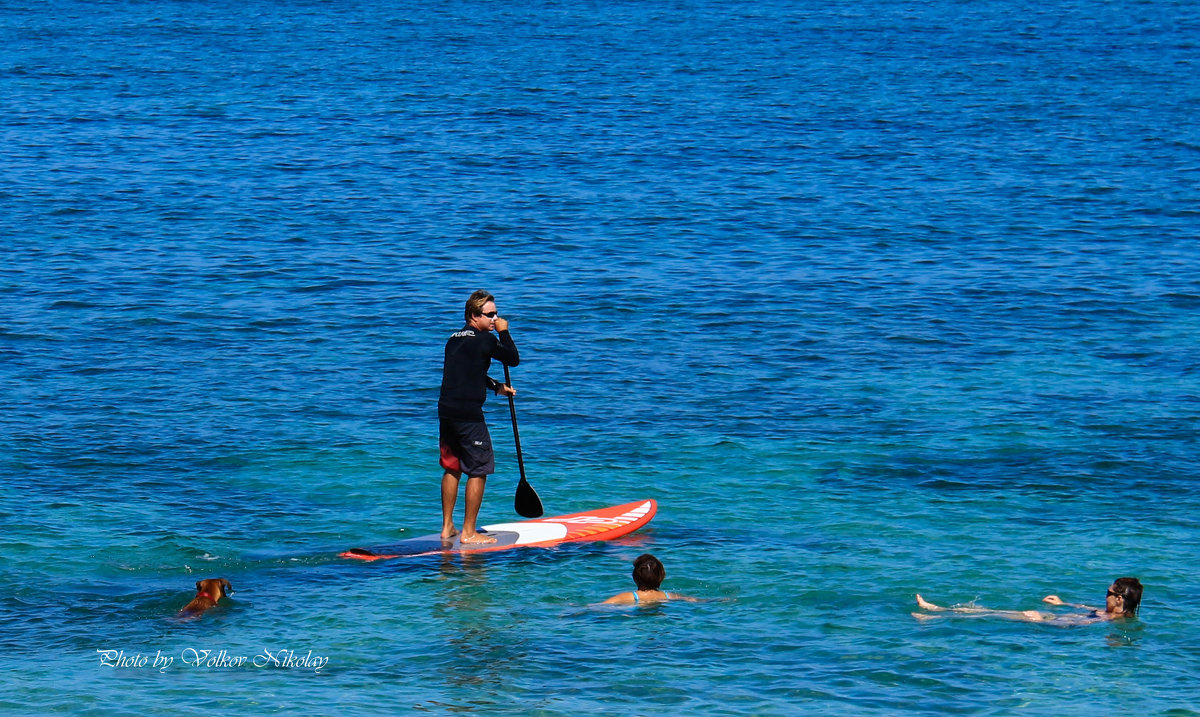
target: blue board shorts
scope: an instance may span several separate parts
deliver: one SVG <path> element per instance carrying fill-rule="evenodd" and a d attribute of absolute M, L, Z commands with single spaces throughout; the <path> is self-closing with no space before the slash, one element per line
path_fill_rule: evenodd
<path fill-rule="evenodd" d="M 440 464 L 445 470 L 453 472 L 460 471 L 469 476 L 486 476 L 494 472 L 494 456 L 490 435 L 484 421 L 462 421 L 443 418 L 439 420 L 440 426 Z"/>

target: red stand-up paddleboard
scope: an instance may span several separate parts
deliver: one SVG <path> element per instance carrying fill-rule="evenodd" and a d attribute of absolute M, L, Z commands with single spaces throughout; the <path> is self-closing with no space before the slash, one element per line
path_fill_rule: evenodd
<path fill-rule="evenodd" d="M 481 545 L 462 545 L 457 538 L 445 541 L 437 534 L 412 538 L 388 545 L 374 547 L 368 550 L 357 548 L 341 553 L 340 557 L 364 560 L 376 560 L 444 553 L 496 551 L 518 547 L 545 547 L 567 542 L 609 540 L 628 534 L 641 528 L 654 517 L 657 507 L 656 500 L 646 500 L 566 515 L 484 526 L 478 531 L 496 539 L 497 543 Z"/>

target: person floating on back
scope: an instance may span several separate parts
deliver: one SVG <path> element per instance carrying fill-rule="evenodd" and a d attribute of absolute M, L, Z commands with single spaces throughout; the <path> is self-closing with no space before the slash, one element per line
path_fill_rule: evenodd
<path fill-rule="evenodd" d="M 1063 626 L 1082 625 L 1136 616 L 1144 588 L 1137 578 L 1123 577 L 1116 580 L 1107 591 L 1105 608 L 1101 609 L 1085 605 L 1065 602 L 1056 595 L 1047 595 L 1042 601 L 1052 605 L 1063 605 L 1089 611 L 1085 613 L 1075 613 L 1062 615 L 1034 610 L 998 610 L 972 606 L 941 607 L 925 600 L 920 594 L 915 595 L 918 607 L 929 612 L 940 613 L 948 612 L 969 617 L 995 617 L 1028 622 L 1041 622 Z M 919 619 L 930 619 L 940 616 L 914 612 L 913 616 Z"/>
<path fill-rule="evenodd" d="M 661 562 L 654 556 L 650 554 L 643 554 L 634 560 L 632 575 L 637 587 L 637 591 L 620 593 L 605 600 L 603 604 L 645 604 L 656 603 L 674 599 L 680 599 L 692 602 L 698 602 L 696 598 L 661 591 L 660 586 L 665 578 L 665 569 Z"/>
<path fill-rule="evenodd" d="M 487 388 L 505 397 L 515 395 L 516 390 L 487 376 L 494 357 L 509 367 L 518 365 L 519 355 L 509 331 L 508 320 L 498 316 L 494 298 L 489 292 L 478 290 L 467 300 L 464 313 L 466 325 L 450 336 L 445 347 L 443 375 L 438 404 L 440 463 L 445 472 L 440 483 L 443 524 L 440 535 L 445 541 L 459 534 L 453 523 L 453 512 L 461 476 L 465 472 L 468 476 L 465 498 L 465 511 L 460 541 L 464 546 L 496 543 L 494 538 L 478 533 L 476 523 L 483 497 L 487 475 L 494 471 L 494 454 L 483 411 Z"/>

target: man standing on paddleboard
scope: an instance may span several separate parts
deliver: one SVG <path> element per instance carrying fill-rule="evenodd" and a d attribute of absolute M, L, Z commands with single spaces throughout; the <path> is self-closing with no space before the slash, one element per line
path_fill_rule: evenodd
<path fill-rule="evenodd" d="M 487 475 L 494 471 L 494 456 L 490 436 L 484 419 L 483 406 L 489 388 L 499 395 L 514 396 L 516 390 L 489 377 L 487 373 L 493 357 L 510 367 L 518 365 L 519 355 L 509 331 L 509 322 L 498 315 L 493 295 L 480 289 L 467 300 L 464 313 L 466 325 L 450 337 L 446 344 L 441 391 L 438 405 L 441 465 L 445 470 L 441 485 L 443 524 L 440 536 L 447 541 L 458 534 L 452 519 L 461 476 L 465 472 L 468 478 L 465 494 L 465 512 L 460 542 L 465 545 L 493 544 L 496 539 L 477 533 L 476 522 L 482 501 Z"/>

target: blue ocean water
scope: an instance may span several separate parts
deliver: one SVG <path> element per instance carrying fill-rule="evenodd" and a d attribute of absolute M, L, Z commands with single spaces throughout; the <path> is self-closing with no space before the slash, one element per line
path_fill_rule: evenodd
<path fill-rule="evenodd" d="M 1200 71 L 1200 7 L 1181 1 L 613 2 L 111 2 L 0 3 L 0 526 L 0 650 L 6 661 L 0 710 L 15 712 L 225 711 L 790 714 L 1200 712 L 1200 503 L 1194 487 L 1200 419 Z M 527 473 L 552 515 L 653 496 L 661 510 L 648 529 L 621 541 L 457 559 L 349 565 L 336 552 L 434 531 L 438 524 L 435 408 L 444 338 L 461 324 L 461 302 L 479 286 L 494 292 L 523 356 L 513 373 Z M 984 620 L 914 621 L 914 598 L 1033 610 L 1047 592 L 1094 605 L 1119 575 L 1137 575 L 1147 587 L 1139 620 L 1073 629 Z M 663 558 L 669 589 L 709 600 L 630 610 L 590 606 L 630 586 L 630 560 L 645 551 Z M 503 401 L 487 406 L 498 453 L 481 518 L 510 521 L 517 469 Z M 199 621 L 172 620 L 201 577 L 231 580 L 235 598 Z M 253 662 L 266 653 L 299 657 L 299 667 Z M 111 667 L 110 650 L 134 662 Z"/>

